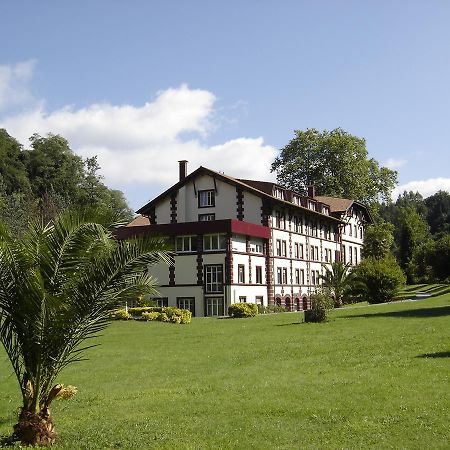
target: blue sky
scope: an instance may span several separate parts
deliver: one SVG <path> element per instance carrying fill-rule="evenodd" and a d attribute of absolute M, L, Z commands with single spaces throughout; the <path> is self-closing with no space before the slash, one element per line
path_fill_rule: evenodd
<path fill-rule="evenodd" d="M 0 63 L 0 124 L 26 145 L 31 133 L 57 132 L 68 138 L 74 151 L 85 157 L 97 153 L 107 184 L 122 189 L 135 210 L 177 179 L 177 159 L 189 159 L 191 171 L 201 164 L 234 176 L 270 179 L 269 166 L 278 150 L 293 137 L 293 129 L 331 129 L 339 127 L 366 139 L 370 156 L 399 171 L 400 189 L 415 189 L 427 196 L 439 189 L 450 190 L 450 3 L 446 1 L 224 1 L 18 1 L 2 4 Z"/>

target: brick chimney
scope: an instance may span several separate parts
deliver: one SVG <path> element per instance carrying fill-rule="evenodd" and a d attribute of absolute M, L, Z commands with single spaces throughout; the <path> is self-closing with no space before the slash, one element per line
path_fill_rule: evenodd
<path fill-rule="evenodd" d="M 308 197 L 313 198 L 315 197 L 315 187 L 312 183 L 310 186 L 309 184 L 307 188 L 308 192 Z"/>
<path fill-rule="evenodd" d="M 179 181 L 181 181 L 185 179 L 187 175 L 187 165 L 188 161 L 186 160 L 180 160 L 179 163 Z"/>

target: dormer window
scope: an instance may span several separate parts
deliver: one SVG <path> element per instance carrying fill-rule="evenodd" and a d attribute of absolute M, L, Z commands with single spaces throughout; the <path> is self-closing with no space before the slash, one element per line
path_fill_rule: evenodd
<path fill-rule="evenodd" d="M 329 215 L 330 212 L 329 207 L 325 206 L 323 206 L 322 211 L 323 214 L 328 215 Z"/>
<path fill-rule="evenodd" d="M 275 188 L 274 190 L 274 194 L 275 198 L 277 198 L 283 200 L 284 200 L 284 191 L 278 188 Z"/>
<path fill-rule="evenodd" d="M 215 205 L 215 194 L 214 190 L 203 190 L 198 192 L 198 206 L 199 208 L 210 207 L 214 207 Z"/>
<path fill-rule="evenodd" d="M 300 205 L 300 199 L 297 195 L 293 195 L 292 199 L 292 203 L 297 204 L 295 205 Z"/>
<path fill-rule="evenodd" d="M 308 201 L 308 207 L 309 209 L 315 211 L 316 209 L 315 204 L 316 203 L 312 201 Z"/>

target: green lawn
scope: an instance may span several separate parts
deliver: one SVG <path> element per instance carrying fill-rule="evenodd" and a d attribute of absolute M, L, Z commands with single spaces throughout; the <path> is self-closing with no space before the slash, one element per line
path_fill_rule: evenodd
<path fill-rule="evenodd" d="M 53 409 L 60 442 L 54 448 L 86 449 L 111 448 L 269 449 L 324 448 L 328 449 L 365 448 L 401 449 L 448 448 L 449 436 L 450 294 L 419 301 L 346 309 L 334 311 L 330 322 L 325 324 L 304 324 L 302 313 L 279 314 L 248 319 L 194 319 L 192 324 L 183 326 L 159 323 L 115 322 L 99 341 L 103 345 L 87 352 L 90 360 L 68 368 L 59 379 L 62 383 L 77 385 L 79 393 L 73 400 L 56 402 Z M 0 357 L 0 435 L 8 435 L 14 422 L 19 399 L 14 379 L 3 353 Z"/>

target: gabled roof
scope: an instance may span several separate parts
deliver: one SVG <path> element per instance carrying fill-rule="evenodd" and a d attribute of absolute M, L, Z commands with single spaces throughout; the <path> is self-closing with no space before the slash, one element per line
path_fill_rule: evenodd
<path fill-rule="evenodd" d="M 214 178 L 235 186 L 258 196 L 263 197 L 286 207 L 297 208 L 322 217 L 335 221 L 342 222 L 339 218 L 320 213 L 300 205 L 297 205 L 288 201 L 276 198 L 272 194 L 273 186 L 279 186 L 275 183 L 251 180 L 242 180 L 231 177 L 222 173 L 217 172 L 202 166 L 200 167 L 172 186 L 154 199 L 149 202 L 138 210 L 137 213 L 144 215 L 150 214 L 150 209 L 156 205 L 160 201 L 179 189 L 186 184 L 200 175 L 208 175 Z"/>
<path fill-rule="evenodd" d="M 252 180 L 243 179 L 239 179 L 237 180 L 247 185 L 266 193 L 270 195 L 272 195 L 274 186 L 278 186 L 275 183 L 262 181 Z"/>
<path fill-rule="evenodd" d="M 330 212 L 339 215 L 345 213 L 354 205 L 361 209 L 365 214 L 369 222 L 373 222 L 372 218 L 369 211 L 365 205 L 359 202 L 354 200 L 334 197 L 326 196 L 317 196 L 313 197 L 320 202 L 330 205 Z"/>
<path fill-rule="evenodd" d="M 331 197 L 327 196 L 315 196 L 314 199 L 315 199 L 330 206 L 330 211 L 333 212 L 344 212 L 348 210 L 353 203 L 353 200 L 348 199 Z"/>
<path fill-rule="evenodd" d="M 127 225 L 125 226 L 129 227 L 142 226 L 150 225 L 150 222 L 148 218 L 144 216 L 140 215 L 136 217 Z"/>

